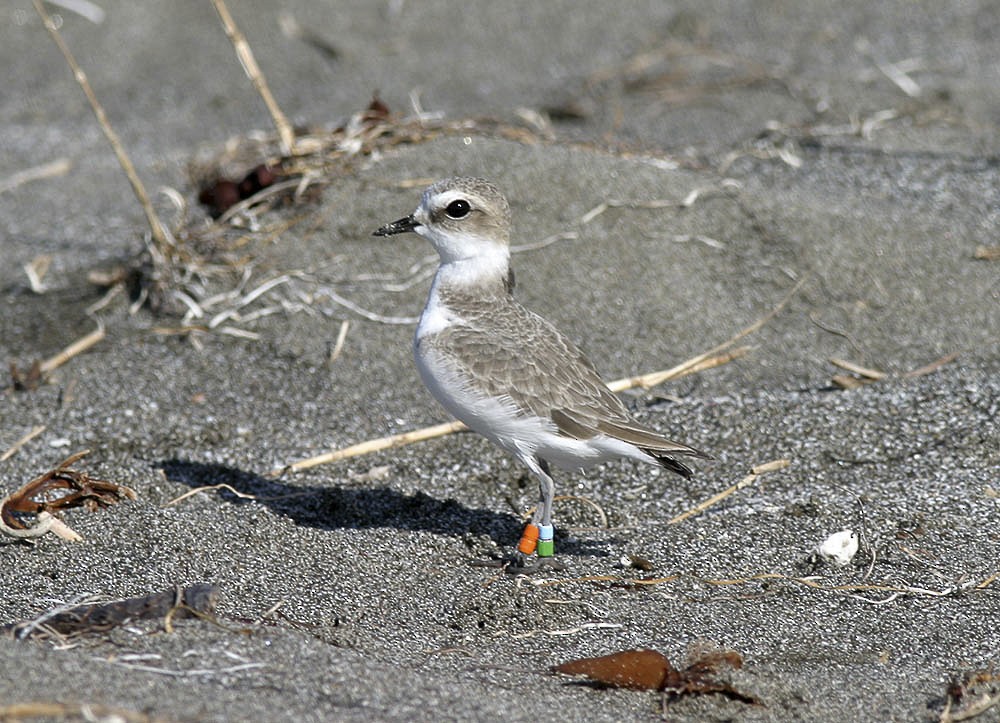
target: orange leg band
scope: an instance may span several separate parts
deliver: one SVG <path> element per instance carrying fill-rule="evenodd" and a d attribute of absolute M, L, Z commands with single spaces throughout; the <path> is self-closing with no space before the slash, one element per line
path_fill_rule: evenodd
<path fill-rule="evenodd" d="M 518 550 L 525 555 L 530 555 L 535 552 L 537 546 L 539 535 L 539 529 L 537 525 L 533 523 L 529 523 L 525 527 L 518 545 Z"/>

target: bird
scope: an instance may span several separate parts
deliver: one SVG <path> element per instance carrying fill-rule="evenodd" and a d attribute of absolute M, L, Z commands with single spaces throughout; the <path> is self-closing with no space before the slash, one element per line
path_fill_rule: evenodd
<path fill-rule="evenodd" d="M 622 457 L 659 465 L 687 479 L 694 471 L 677 457 L 711 459 L 709 455 L 684 443 L 673 441 L 635 420 L 619 397 L 612 392 L 583 352 L 552 324 L 520 303 L 514 296 L 515 280 L 510 261 L 511 209 L 503 193 L 490 181 L 472 176 L 443 179 L 426 188 L 414 213 L 378 228 L 373 235 L 384 237 L 413 231 L 430 242 L 439 254 L 439 263 L 414 335 L 413 350 L 418 373 L 431 394 L 449 413 L 523 463 L 539 482 L 539 503 L 524 529 L 514 555 L 503 563 L 511 572 L 563 567 L 555 558 L 552 521 L 554 490 L 551 466 L 573 471 Z"/>

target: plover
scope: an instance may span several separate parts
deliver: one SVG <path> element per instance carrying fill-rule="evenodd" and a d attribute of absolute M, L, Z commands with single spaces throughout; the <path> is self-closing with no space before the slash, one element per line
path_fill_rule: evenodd
<path fill-rule="evenodd" d="M 441 259 L 415 333 L 414 352 L 420 376 L 434 397 L 455 417 L 519 459 L 540 482 L 540 501 L 522 536 L 512 567 L 532 570 L 554 554 L 552 515 L 554 487 L 549 464 L 573 471 L 622 456 L 659 465 L 688 478 L 693 471 L 675 457 L 710 458 L 706 454 L 690 446 L 670 440 L 634 420 L 621 400 L 609 389 L 581 350 L 546 320 L 521 305 L 514 297 L 514 276 L 510 264 L 511 211 L 505 196 L 491 183 L 483 179 L 459 177 L 439 181 L 427 189 L 414 213 L 378 229 L 373 235 L 386 236 L 412 231 L 431 241 Z M 529 565 L 530 556 L 537 552 L 538 562 Z"/>

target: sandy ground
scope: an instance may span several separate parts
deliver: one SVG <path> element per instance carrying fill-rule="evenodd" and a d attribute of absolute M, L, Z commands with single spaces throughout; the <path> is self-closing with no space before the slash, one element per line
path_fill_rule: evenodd
<path fill-rule="evenodd" d="M 977 248 L 997 246 L 1000 209 L 1000 14 L 995 3 L 667 3 L 231 2 L 231 6 L 283 108 L 297 124 L 335 128 L 378 94 L 400 117 L 413 114 L 413 102 L 450 120 L 495 118 L 526 133 L 450 133 L 360 159 L 311 203 L 262 218 L 289 228 L 256 245 L 246 292 L 273 278 L 289 277 L 208 334 L 177 335 L 181 315 L 130 310 L 125 295 L 88 314 L 101 295 L 86 275 L 134 260 L 144 247 L 145 220 L 73 77 L 27 1 L 17 0 L 0 20 L 0 56 L 6 77 L 0 107 L 0 357 L 25 369 L 103 323 L 107 337 L 60 368 L 38 390 L 0 392 L 0 453 L 38 425 L 45 429 L 0 465 L 0 487 L 8 493 L 77 450 L 92 450 L 78 469 L 134 488 L 139 499 L 96 513 L 70 511 L 65 518 L 86 540 L 0 541 L 0 624 L 24 620 L 85 596 L 119 599 L 201 582 L 219 586 L 218 622 L 153 620 L 59 642 L 0 640 L 0 720 L 18 719 L 10 706 L 50 704 L 49 719 L 166 720 L 649 720 L 663 714 L 659 693 L 595 689 L 549 674 L 550 666 L 575 658 L 651 646 L 681 664 L 689 647 L 707 640 L 742 654 L 744 667 L 721 676 L 761 706 L 714 695 L 682 697 L 665 708 L 669 720 L 928 720 L 942 717 L 951 684 L 1000 664 L 1000 510 L 1000 261 L 977 258 Z M 714 455 L 689 482 L 624 462 L 557 479 L 556 545 L 567 570 L 523 579 L 468 565 L 510 551 L 536 487 L 518 465 L 474 435 L 462 434 L 273 478 L 268 471 L 324 451 L 448 420 L 420 385 L 410 357 L 410 337 L 429 282 L 418 274 L 432 250 L 416 236 L 374 240 L 370 231 L 413 210 L 424 181 L 457 174 L 487 175 L 507 192 L 514 210 L 519 296 L 575 338 L 609 379 L 670 367 L 708 349 L 764 315 L 802 278 L 805 282 L 779 315 L 745 341 L 754 347 L 739 361 L 626 397 L 641 420 Z M 243 75 L 210 4 L 107 2 L 100 24 L 62 9 L 61 27 L 149 188 L 174 187 L 191 203 L 192 224 L 203 224 L 187 162 L 233 136 L 270 128 L 269 116 Z M 810 563 L 811 552 L 826 536 L 847 527 L 863 533 L 862 551 L 842 569 Z M 678 525 L 669 521 L 775 458 L 791 463 Z M 833 356 L 888 373 L 880 382 L 845 391 L 832 384 Z M 1000 691 L 989 673 L 949 705 L 958 711 Z M 33 292 L 22 266 L 42 254 L 52 257 L 42 293 Z M 14 185 L 15 174 L 60 159 L 69 173 Z M 282 14 L 297 21 L 308 37 L 281 32 Z M 344 320 L 350 322 L 339 357 L 328 359 Z M 629 554 L 649 560 L 652 571 L 626 567 Z M 251 313 L 283 302 L 285 311 L 256 318 Z M 945 358 L 931 373 L 906 374 Z"/>

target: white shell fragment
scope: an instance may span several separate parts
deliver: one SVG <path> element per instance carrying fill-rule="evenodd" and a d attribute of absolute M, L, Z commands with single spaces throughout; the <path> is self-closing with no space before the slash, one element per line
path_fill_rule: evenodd
<path fill-rule="evenodd" d="M 859 549 L 859 535 L 850 529 L 844 529 L 829 536 L 816 548 L 816 552 L 821 559 L 835 566 L 840 567 L 849 564 Z"/>

